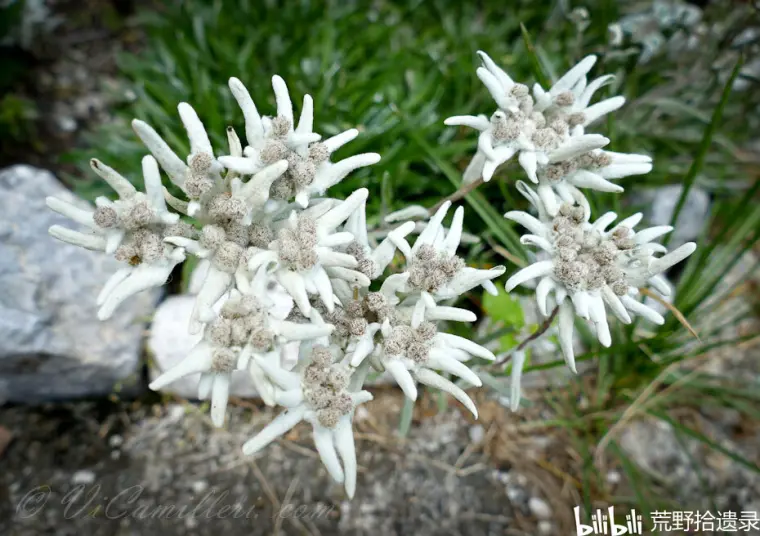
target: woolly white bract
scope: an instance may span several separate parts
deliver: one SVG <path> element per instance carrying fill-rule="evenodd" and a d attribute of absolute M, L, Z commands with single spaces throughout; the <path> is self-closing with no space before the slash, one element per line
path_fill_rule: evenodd
<path fill-rule="evenodd" d="M 368 232 L 366 213 L 367 189 L 358 189 L 342 201 L 324 196 L 326 191 L 356 169 L 376 163 L 381 157 L 371 152 L 332 162 L 332 153 L 359 135 L 355 128 L 324 140 L 314 130 L 312 97 L 305 95 L 297 124 L 286 83 L 276 75 L 272 81 L 277 107 L 274 117 L 262 116 L 242 82 L 233 77 L 228 84 L 245 120 L 245 147 L 232 127 L 227 129 L 227 155 L 212 147 L 202 121 L 190 105 L 182 103 L 177 107 L 190 143 L 190 154 L 182 160 L 150 125 L 135 119 L 132 127 L 151 153 L 142 160 L 146 193 L 137 191 L 128 180 L 95 159 L 91 167 L 114 189 L 119 199 L 99 198 L 91 211 L 49 197 L 48 206 L 86 228 L 80 232 L 54 225 L 49 232 L 62 241 L 115 256 L 126 265 L 111 277 L 97 298 L 100 319 L 107 319 L 129 296 L 164 283 L 188 253 L 200 259 L 197 269 L 202 276 L 188 330 L 203 337 L 185 359 L 150 383 L 157 390 L 187 375 L 200 373 L 199 398 L 211 398 L 211 419 L 216 426 L 223 426 L 232 374 L 247 373 L 265 403 L 286 409 L 242 447 L 246 454 L 256 453 L 303 420 L 312 424 L 316 448 L 329 474 L 354 496 L 357 465 L 352 428 L 355 407 L 373 399 L 363 388 L 370 368 L 390 373 L 408 399 L 417 400 L 417 383 L 449 393 L 477 417 L 477 408 L 462 387 L 482 385 L 479 375 L 465 363 L 489 363 L 495 354 L 470 340 L 445 331 L 448 322 L 475 322 L 474 313 L 453 306 L 454 299 L 478 286 L 495 295 L 493 280 L 506 272 L 502 266 L 485 269 L 469 266 L 456 254 L 463 235 L 464 208 L 456 208 L 448 226 L 443 225 L 452 203 L 444 200 L 435 211 L 412 205 L 393 214 L 386 221 L 414 219 L 389 230 Z M 611 344 L 606 309 L 627 323 L 632 313 L 660 323 L 661 316 L 635 299 L 637 288 L 648 283 L 663 293 L 669 288 L 659 274 L 694 251 L 690 243 L 670 253 L 653 241 L 671 228 L 659 227 L 633 232 L 641 215 L 629 217 L 608 230 L 616 216 L 609 212 L 591 224 L 589 206 L 580 189 L 622 192 L 613 180 L 650 171 L 649 157 L 603 151 L 608 139 L 585 131 L 596 120 L 624 104 L 618 96 L 591 105 L 592 95 L 612 77 L 586 80 L 596 58 L 588 56 L 548 89 L 517 84 L 482 51 L 483 66 L 476 71 L 499 106 L 491 116 L 461 116 L 448 119 L 445 124 L 470 126 L 480 131 L 477 151 L 464 176 L 464 183 L 491 178 L 498 167 L 515 155 L 537 191 L 520 182 L 516 185 L 537 213 L 509 212 L 506 216 L 530 230 L 521 240 L 538 248 L 534 263 L 509 278 L 507 289 L 539 278 L 536 294 L 542 315 L 558 306 L 561 348 L 574 371 L 572 336 L 574 314 L 591 321 L 602 344 Z M 524 351 L 514 354 L 512 405 L 517 408 Z M 162 187 L 159 164 L 168 177 L 179 197 Z M 384 276 L 395 257 L 406 259 L 404 267 Z"/>

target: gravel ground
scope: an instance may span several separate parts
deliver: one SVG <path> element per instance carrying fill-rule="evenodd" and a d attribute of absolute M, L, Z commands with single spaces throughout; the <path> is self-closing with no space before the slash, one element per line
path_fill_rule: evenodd
<path fill-rule="evenodd" d="M 395 389 L 376 389 L 375 400 L 356 413 L 356 432 L 359 473 L 356 497 L 348 501 L 341 486 L 331 481 L 314 451 L 308 427 L 302 424 L 254 458 L 241 456 L 240 446 L 271 419 L 275 411 L 241 400 L 233 401 L 225 429 L 213 429 L 204 406 L 155 398 L 130 402 L 87 401 L 39 407 L 7 407 L 0 415 L 0 534 L 13 536 L 40 535 L 195 535 L 217 530 L 255 534 L 544 535 L 574 533 L 573 506 L 583 503 L 579 491 L 583 460 L 562 430 L 535 424 L 556 417 L 539 399 L 553 393 L 550 388 L 528 394 L 535 404 L 515 415 L 482 391 L 474 393 L 481 415 L 475 422 L 457 404 L 439 412 L 432 396 L 418 401 L 408 437 L 398 438 L 396 426 L 403 399 Z M 620 444 L 680 510 L 760 511 L 760 478 L 758 474 L 696 441 L 679 441 L 671 428 L 653 420 L 633 420 L 620 431 Z M 725 448 L 759 464 L 760 427 L 756 423 L 736 422 L 733 427 L 722 426 L 732 417 L 691 411 L 680 417 Z M 601 488 L 592 490 L 594 506 L 603 507 L 633 493 L 622 468 L 611 463 L 599 468 Z"/>
<path fill-rule="evenodd" d="M 86 402 L 43 408 L 9 407 L 0 418 L 0 424 L 15 437 L 0 459 L 0 534 L 22 535 L 115 534 L 163 535 L 208 534 L 209 529 L 252 534 L 376 534 L 500 534 L 519 525 L 516 516 L 531 516 L 531 507 L 546 517 L 546 502 L 526 508 L 528 494 L 520 491 L 523 513 L 516 512 L 507 495 L 509 476 L 489 462 L 481 452 L 483 428 L 467 421 L 456 407 L 414 425 L 406 440 L 395 437 L 380 415 L 396 414 L 402 402 L 397 393 L 382 394 L 357 420 L 360 473 L 356 497 L 349 503 L 341 487 L 330 480 L 312 448 L 309 429 L 300 427 L 253 459 L 240 455 L 240 445 L 273 416 L 269 408 L 234 406 L 225 430 L 213 430 L 206 414 L 191 404 L 110 404 Z M 472 433 L 477 441 L 470 447 Z"/>

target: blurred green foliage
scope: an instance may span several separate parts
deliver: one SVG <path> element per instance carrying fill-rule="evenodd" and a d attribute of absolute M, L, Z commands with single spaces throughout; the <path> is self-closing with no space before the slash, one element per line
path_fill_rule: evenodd
<path fill-rule="evenodd" d="M 704 46 L 698 50 L 702 72 L 692 60 L 686 77 L 684 65 L 664 56 L 644 66 L 636 65 L 636 55 L 613 54 L 607 43 L 607 25 L 621 16 L 619 3 L 607 0 L 590 3 L 591 24 L 582 31 L 570 21 L 563 2 L 538 5 L 530 1 L 473 3 L 405 1 L 293 1 L 284 6 L 274 0 L 188 0 L 163 3 L 141 13 L 135 22 L 147 32 L 147 43 L 141 55 L 123 54 L 118 60 L 125 87 L 136 96 L 132 103 L 115 110 L 116 120 L 86 135 L 86 148 L 67 155 L 66 160 L 77 164 L 82 173 L 73 180 L 80 194 L 90 199 L 111 192 L 86 168 L 89 157 L 96 155 L 140 184 L 139 161 L 145 151 L 127 124 L 135 116 L 153 125 L 180 155 L 187 154 L 187 141 L 175 107 L 179 101 L 191 102 L 204 122 L 219 153 L 226 151 L 225 127 L 232 124 L 242 136 L 242 117 L 225 83 L 230 76 L 237 76 L 247 85 L 262 113 L 273 113 L 274 105 L 270 82 L 272 74 L 281 74 L 288 84 L 297 108 L 305 92 L 314 96 L 316 129 L 326 137 L 356 125 L 363 134 L 340 151 L 336 158 L 371 150 L 383 155 L 380 164 L 356 173 L 330 191 L 338 198 L 362 185 L 372 190 L 368 214 L 379 215 L 381 206 L 391 211 L 411 201 L 429 205 L 453 191 L 474 148 L 476 137 L 472 131 L 445 127 L 442 120 L 450 115 L 493 112 L 493 101 L 474 73 L 477 49 L 485 50 L 517 80 L 555 78 L 586 53 L 601 54 L 595 73 L 616 72 L 617 83 L 606 92 L 624 94 L 630 102 L 600 129 L 612 138 L 612 150 L 648 153 L 656 158 L 654 172 L 622 181 L 628 187 L 678 181 L 687 171 L 721 89 L 721 75 L 708 61 L 723 51 Z M 523 202 L 509 185 L 523 173 L 513 166 L 498 173 L 510 181 L 493 181 L 468 197 L 467 228 L 485 238 L 502 244 L 519 257 L 526 258 L 512 225 L 500 215 Z M 741 177 L 743 162 L 737 155 L 752 129 L 754 92 L 748 91 L 730 102 L 703 171 L 713 187 L 720 190 L 723 179 Z M 620 196 L 594 193 L 591 206 L 618 207 Z M 535 51 L 529 51 L 521 22 L 532 37 Z"/>
<path fill-rule="evenodd" d="M 35 143 L 35 136 L 37 131 L 36 124 L 39 114 L 35 103 L 31 99 L 11 93 L 0 97 L 0 140 L 13 140 L 17 142 Z"/>
<path fill-rule="evenodd" d="M 17 0 L 11 2 L 1 3 L 0 8 L 0 147 L 21 143 L 37 145 L 35 138 L 37 132 L 36 123 L 40 114 L 34 101 L 22 95 L 18 89 L 28 72 L 30 58 L 19 49 L 14 41 L 14 32 L 23 22 L 24 0 Z M 0 155 L 4 154 L 4 150 L 0 148 Z"/>

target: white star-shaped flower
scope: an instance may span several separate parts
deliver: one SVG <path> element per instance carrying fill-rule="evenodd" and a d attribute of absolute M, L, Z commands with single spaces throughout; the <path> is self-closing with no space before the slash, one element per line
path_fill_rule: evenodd
<path fill-rule="evenodd" d="M 256 173 L 264 167 L 282 159 L 288 160 L 288 170 L 273 186 L 272 193 L 275 199 L 285 202 L 294 197 L 297 204 L 303 207 L 307 207 L 311 196 L 323 194 L 328 188 L 336 184 L 354 170 L 377 163 L 381 157 L 375 153 L 367 153 L 353 156 L 335 163 L 330 161 L 331 154 L 344 145 L 358 136 L 358 130 L 351 129 L 322 141 L 320 135 L 313 132 L 313 99 L 305 94 L 299 123 L 295 127 L 292 103 L 286 84 L 280 76 L 273 76 L 272 83 L 277 105 L 277 116 L 272 118 L 260 115 L 249 93 L 240 80 L 232 77 L 229 82 L 230 88 L 244 115 L 247 143 L 242 156 L 231 155 L 220 158 L 220 162 L 229 169 L 244 175 Z"/>
<path fill-rule="evenodd" d="M 329 335 L 334 327 L 327 325 L 299 325 L 285 320 L 293 304 L 292 300 L 262 267 L 252 282 L 247 295 L 233 290 L 218 307 L 219 315 L 204 327 L 203 339 L 197 344 L 186 358 L 154 380 L 150 385 L 150 389 L 157 390 L 187 375 L 202 373 L 198 388 L 200 399 L 211 397 L 211 418 L 216 426 L 223 426 L 232 372 L 247 369 L 258 392 L 267 405 L 273 405 L 275 390 L 259 364 L 260 360 L 279 362 L 279 347 L 289 341 L 308 339 Z"/>
<path fill-rule="evenodd" d="M 477 70 L 477 75 L 486 86 L 499 108 L 489 119 L 484 115 L 450 117 L 444 124 L 467 126 L 480 131 L 477 151 L 464 173 L 463 182 L 470 183 L 481 177 L 488 182 L 498 167 L 516 155 L 522 168 L 534 183 L 539 183 L 539 175 L 544 168 L 550 168 L 605 146 L 610 140 L 598 134 L 585 134 L 584 127 L 623 105 L 626 100 L 622 97 L 614 97 L 589 106 L 593 94 L 613 77 L 604 76 L 587 83 L 587 74 L 596 61 L 595 56 L 588 56 L 559 79 L 547 92 L 538 84 L 534 85 L 532 98 L 527 86 L 514 82 L 485 52 L 478 52 L 483 63 Z M 553 177 L 557 173 L 549 171 Z"/>
<path fill-rule="evenodd" d="M 519 285 L 539 278 L 536 294 L 539 311 L 547 317 L 552 302 L 559 306 L 559 332 L 562 351 L 571 369 L 575 370 L 572 345 L 573 319 L 575 314 L 591 322 L 601 343 L 607 347 L 612 343 L 606 316 L 606 306 L 625 324 L 631 321 L 629 313 L 637 314 L 657 324 L 663 324 L 664 320 L 660 314 L 635 299 L 638 289 L 648 284 L 667 296 L 671 290 L 660 274 L 690 255 L 696 248 L 695 243 L 687 243 L 668 253 L 665 247 L 653 241 L 672 230 L 671 226 L 658 226 L 637 231 L 633 229 L 640 221 L 643 215 L 638 213 L 621 221 L 611 229 L 607 229 L 617 217 L 615 213 L 609 212 L 590 224 L 588 207 L 562 204 L 556 216 L 550 216 L 541 198 L 526 185 L 521 183 L 520 190 L 538 211 L 538 218 L 521 211 L 509 211 L 504 217 L 520 223 L 531 232 L 522 236 L 521 242 L 540 248 L 535 262 L 509 278 L 505 286 L 508 292 Z M 658 258 L 655 253 L 664 254 Z"/>
<path fill-rule="evenodd" d="M 345 200 L 337 203 L 320 203 L 302 211 L 293 210 L 287 217 L 276 221 L 272 225 L 274 240 L 265 248 L 249 248 L 248 268 L 252 271 L 263 265 L 273 264 L 272 272 L 281 285 L 291 294 L 302 314 L 308 317 L 311 310 L 309 295 L 317 295 L 329 312 L 337 303 L 332 281 L 341 279 L 351 285 L 365 287 L 369 286 L 370 280 L 365 274 L 356 270 L 358 263 L 356 258 L 339 250 L 356 239 L 350 232 L 337 230 L 359 207 L 368 195 L 367 189 L 358 189 Z"/>
<path fill-rule="evenodd" d="M 412 246 L 398 233 L 391 233 L 389 237 L 404 255 L 407 262 L 407 269 L 403 274 L 391 275 L 388 279 L 398 284 L 397 290 L 410 293 L 426 291 L 437 300 L 454 298 L 480 284 L 490 293 L 495 295 L 497 291 L 491 280 L 503 274 L 505 269 L 502 265 L 489 269 L 478 269 L 466 266 L 463 260 L 455 255 L 461 239 L 464 209 L 460 207 L 456 210 L 449 230 L 445 229 L 442 222 L 452 203 L 446 200 L 431 218 Z"/>
<path fill-rule="evenodd" d="M 145 156 L 142 163 L 146 193 L 139 192 L 129 181 L 114 170 L 95 159 L 91 160 L 91 166 L 120 196 L 114 202 L 102 196 L 96 200 L 97 208 L 92 211 L 85 210 L 53 197 L 48 197 L 45 202 L 53 210 L 86 227 L 88 232 L 79 232 L 55 224 L 48 230 L 52 236 L 62 241 L 88 249 L 114 254 L 117 259 L 128 264 L 111 276 L 97 298 L 98 318 L 102 320 L 109 318 L 120 304 L 129 297 L 149 288 L 163 285 L 176 265 L 185 259 L 184 249 L 165 244 L 161 241 L 167 232 L 190 234 L 194 232 L 190 224 L 178 223 L 179 215 L 168 212 L 163 194 L 158 166 L 153 156 Z"/>
<path fill-rule="evenodd" d="M 366 391 L 350 392 L 348 388 L 351 370 L 343 364 L 334 364 L 330 351 L 323 347 L 314 347 L 311 356 L 311 363 L 300 373 L 285 370 L 264 359 L 254 357 L 271 380 L 281 388 L 275 394 L 275 401 L 288 409 L 268 424 L 255 436 L 243 445 L 243 454 L 250 455 L 259 452 L 278 437 L 286 433 L 302 420 L 312 424 L 315 447 L 329 474 L 336 482 L 343 483 L 348 497 L 352 498 L 355 492 L 357 466 L 352 424 L 354 410 L 358 405 L 373 400 L 372 395 Z"/>
<path fill-rule="evenodd" d="M 434 321 L 446 319 L 450 320 L 473 321 L 474 315 L 468 311 L 451 307 L 438 306 L 430 294 L 423 292 L 413 307 L 404 307 L 411 317 L 405 319 L 403 313 L 394 315 L 393 324 L 387 317 L 380 327 L 381 341 L 374 343 L 374 337 L 364 338 L 357 343 L 351 355 L 350 365 L 357 366 L 365 359 L 370 358 L 391 374 L 406 396 L 413 401 L 418 397 L 415 381 L 444 391 L 452 395 L 477 417 L 477 410 L 473 402 L 461 388 L 434 370 L 452 374 L 476 386 L 482 385 L 480 378 L 463 363 L 474 356 L 493 361 L 494 356 L 489 350 L 463 337 L 437 331 Z"/>

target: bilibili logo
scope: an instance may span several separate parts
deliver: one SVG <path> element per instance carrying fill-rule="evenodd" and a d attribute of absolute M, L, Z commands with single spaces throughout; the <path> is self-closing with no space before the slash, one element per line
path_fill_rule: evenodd
<path fill-rule="evenodd" d="M 598 535 L 618 536 L 627 535 L 643 535 L 642 516 L 634 510 L 625 515 L 625 524 L 620 524 L 616 522 L 614 507 L 610 506 L 606 512 L 602 510 L 598 509 L 591 515 L 591 525 L 581 524 L 580 513 L 580 506 L 574 507 L 574 514 L 576 526 L 576 532 L 577 536 Z"/>

